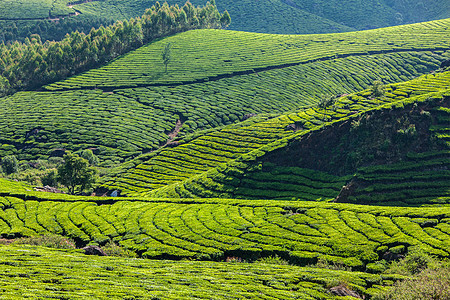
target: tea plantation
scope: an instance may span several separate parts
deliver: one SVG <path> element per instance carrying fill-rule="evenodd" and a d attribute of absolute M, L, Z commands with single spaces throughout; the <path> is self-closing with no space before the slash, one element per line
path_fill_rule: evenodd
<path fill-rule="evenodd" d="M 62 16 L 66 16 L 70 14 L 75 14 L 75 11 L 66 5 L 71 1 L 67 0 L 24 0 L 20 1 L 10 0 L 3 0 L 0 4 L 0 20 L 23 20 L 44 19 L 54 17 Z"/>
<path fill-rule="evenodd" d="M 352 179 L 364 182 L 350 199 L 360 203 L 390 201 L 400 203 L 419 204 L 448 195 L 448 118 L 448 99 L 439 103 L 448 93 L 450 72 L 422 76 L 413 80 L 387 86 L 385 96 L 372 100 L 370 91 L 363 91 L 340 98 L 332 107 L 303 109 L 297 112 L 270 119 L 252 118 L 237 125 L 231 125 L 208 132 L 198 137 L 181 140 L 177 147 L 162 149 L 140 158 L 141 163 L 102 185 L 111 190 L 118 189 L 124 194 L 137 195 L 143 192 L 153 190 L 149 195 L 164 197 L 216 197 L 258 199 L 263 198 L 272 199 L 276 198 L 285 199 L 297 198 L 304 200 L 328 199 L 337 197 L 343 185 Z M 324 148 L 340 147 L 343 139 L 343 133 L 333 134 L 334 122 L 343 128 L 343 122 L 352 123 L 347 127 L 350 137 L 355 134 L 363 119 L 381 108 L 403 110 L 405 105 L 418 105 L 426 99 L 434 97 L 437 104 L 417 113 L 421 117 L 434 119 L 427 129 L 428 138 L 436 141 L 436 146 L 427 153 L 415 154 L 403 148 L 402 161 L 385 167 L 379 166 L 358 168 L 362 163 L 344 157 L 350 152 L 358 149 L 335 149 L 344 156 L 334 159 L 323 158 L 337 153 L 327 153 Z M 334 140 L 318 149 L 313 150 L 319 154 L 315 158 L 302 157 L 315 163 L 302 162 L 299 154 L 277 152 L 268 158 L 267 153 L 284 147 L 296 149 L 291 141 L 322 131 L 327 129 L 341 141 Z M 391 139 L 401 147 L 403 138 L 413 139 L 406 131 L 412 124 L 414 114 L 410 112 L 409 120 L 402 120 L 402 128 L 395 129 Z M 289 157 L 289 164 L 276 162 L 278 156 Z M 349 165 L 344 171 L 333 166 L 337 162 L 341 166 Z M 319 160 L 323 160 L 322 165 L 329 166 L 318 172 Z M 196 178 L 195 176 L 217 167 L 217 169 Z M 408 190 L 413 186 L 422 188 L 413 191 Z M 374 138 L 374 132 L 369 132 L 370 139 Z M 387 160 L 384 151 L 380 156 Z M 369 148 L 368 152 L 381 150 Z M 371 146 L 358 144 L 360 148 Z M 379 199 L 372 193 L 379 193 Z M 355 177 L 350 174 L 357 170 Z M 438 201 L 448 202 L 442 198 Z"/>
<path fill-rule="evenodd" d="M 328 33 L 370 29 L 446 18 L 450 17 L 450 5 L 445 1 L 383 0 L 379 1 L 371 0 L 357 1 L 310 1 L 260 0 L 256 2 L 247 0 L 239 1 L 219 0 L 215 3 L 220 11 L 228 10 L 233 20 L 230 29 L 235 30 L 265 33 L 294 34 Z M 38 33 L 45 39 L 53 40 L 63 38 L 66 33 L 77 30 L 87 32 L 94 26 L 107 25 L 114 21 L 140 17 L 146 10 L 157 2 L 153 0 L 112 0 L 90 1 L 50 0 L 23 0 L 19 1 L 3 0 L 0 4 L 0 39 L 6 41 L 21 40 L 33 33 Z M 182 6 L 186 1 L 174 0 L 168 0 L 169 4 Z M 192 0 L 193 5 L 205 5 L 206 1 L 200 0 Z"/>
<path fill-rule="evenodd" d="M 419 247 L 428 253 L 442 257 L 448 257 L 449 225 L 450 212 L 448 208 L 408 208 L 360 206 L 348 204 L 332 204 L 296 201 L 252 201 L 215 199 L 159 200 L 148 198 L 120 200 L 100 198 L 85 198 L 81 200 L 76 197 L 61 196 L 60 200 L 45 199 L 46 195 L 41 193 L 36 201 L 7 196 L 1 197 L 0 224 L 0 235 L 8 238 L 52 233 L 64 235 L 75 239 L 78 245 L 97 243 L 102 245 L 111 240 L 148 258 L 189 258 L 203 260 L 222 260 L 229 256 L 236 256 L 252 260 L 276 254 L 295 264 L 303 265 L 315 262 L 319 259 L 342 264 L 361 270 L 369 269 L 389 251 L 405 252 L 411 246 Z M 3 187 L 0 193 L 9 194 L 7 188 Z M 33 193 L 29 193 L 27 197 L 33 197 Z"/>
<path fill-rule="evenodd" d="M 92 148 L 101 160 L 101 166 L 110 167 L 140 154 L 155 150 L 169 141 L 169 134 L 181 136 L 202 130 L 235 123 L 243 119 L 245 115 L 268 113 L 281 113 L 317 103 L 322 96 L 348 93 L 367 88 L 378 78 L 387 83 L 407 80 L 436 69 L 449 55 L 448 42 L 443 36 L 448 34 L 447 20 L 350 34 L 302 36 L 281 36 L 210 30 L 197 30 L 175 35 L 143 47 L 114 61 L 106 66 L 46 87 L 47 91 L 18 93 L 0 100 L 0 156 L 15 155 L 21 160 L 44 159 L 62 149 L 76 151 Z M 160 58 L 161 48 L 168 42 L 172 43 L 174 61 L 169 64 L 167 74 Z M 393 42 L 386 42 L 381 36 L 391 36 Z M 230 40 L 235 47 L 224 47 Z M 317 51 L 319 46 L 329 50 Z M 182 46 L 186 54 L 181 55 Z"/>
<path fill-rule="evenodd" d="M 194 30 L 178 34 L 147 45 L 129 53 L 102 68 L 92 70 L 64 81 L 49 85 L 46 89 L 53 90 L 89 88 L 105 88 L 132 87 L 146 85 L 173 85 L 204 81 L 248 73 L 252 73 L 266 70 L 353 55 L 365 55 L 395 52 L 445 50 L 449 48 L 448 36 L 450 19 L 358 32 L 335 34 L 311 35 L 276 35 L 218 30 Z M 172 59 L 166 73 L 160 55 L 167 42 L 172 44 Z"/>
<path fill-rule="evenodd" d="M 450 259 L 450 18 L 429 22 L 356 32 L 303 35 L 280 35 L 208 29 L 194 30 L 163 37 L 96 68 L 30 91 L 22 91 L 0 98 L 0 163 L 5 174 L 0 175 L 0 299 L 341 299 L 372 299 L 400 280 L 410 280 L 414 273 L 401 270 L 401 262 L 420 263 L 416 271 Z M 346 31 L 362 25 L 366 28 L 415 19 L 402 6 L 410 1 L 381 1 L 374 11 L 370 0 L 353 5 L 354 15 L 348 15 L 345 4 L 330 12 L 336 1 L 244 1 L 232 5 L 230 11 L 248 7 L 244 12 L 273 25 L 270 14 L 278 14 L 278 24 L 288 32 L 296 18 L 319 19 L 308 30 Z M 111 19 L 128 18 L 150 4 L 150 0 L 48 1 L 23 0 L 19 12 L 9 0 L 0 3 L 0 21 L 10 22 L 18 13 L 30 21 L 78 14 L 72 18 L 102 16 Z M 102 177 L 96 183 L 95 188 L 75 196 L 58 192 L 67 184 L 61 177 L 62 156 L 68 151 L 79 153 L 87 149 Z M 42 236 L 66 237 L 68 246 L 79 248 L 89 245 L 119 248 L 131 258 L 85 256 L 80 249 L 58 250 L 41 246 L 19 245 L 25 236 L 37 239 Z M 447 13 L 446 7 L 427 3 L 423 19 Z M 50 184 L 43 188 L 10 179 L 30 177 L 34 174 Z M 245 26 L 253 19 L 241 17 L 235 26 Z M 8 161 L 19 166 L 10 174 L 5 166 Z M 158 17 L 148 21 L 164 20 L 168 13 L 163 9 Z M 371 21 L 381 11 L 387 11 L 376 24 Z M 163 49 L 170 49 L 170 59 L 163 61 Z M 96 47 L 89 36 L 81 44 Z M 15 51 L 9 51 L 5 61 L 13 58 Z M 357 20 L 368 14 L 366 23 Z M 164 22 L 157 29 L 164 31 Z"/>
<path fill-rule="evenodd" d="M 371 295 L 380 290 L 380 286 L 404 277 L 397 275 L 386 275 L 382 277 L 378 275 L 359 272 L 352 272 L 269 264 L 229 263 L 186 261 L 159 261 L 139 259 L 128 259 L 108 257 L 89 257 L 73 251 L 54 250 L 47 248 L 28 246 L 0 246 L 0 279 L 2 283 L 2 292 L 0 299 L 57 298 L 84 299 L 88 298 L 107 299 L 342 299 L 329 293 L 326 286 L 344 279 L 350 286 L 361 294 Z"/>

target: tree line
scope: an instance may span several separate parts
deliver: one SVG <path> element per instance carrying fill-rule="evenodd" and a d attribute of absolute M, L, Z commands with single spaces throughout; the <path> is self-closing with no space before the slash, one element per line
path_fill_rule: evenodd
<path fill-rule="evenodd" d="M 64 39 L 58 42 L 52 41 L 43 42 L 38 34 L 33 34 L 23 42 L 16 41 L 12 43 L 0 44 L 0 95 L 4 95 L 15 91 L 35 89 L 49 83 L 54 82 L 103 64 L 123 54 L 139 47 L 153 40 L 158 38 L 193 29 L 208 28 L 225 28 L 231 23 L 230 14 L 226 11 L 221 15 L 214 2 L 209 2 L 203 7 L 195 7 L 188 1 L 181 8 L 177 5 L 171 7 L 165 2 L 162 6 L 158 2 L 144 13 L 143 17 L 122 21 L 118 21 L 107 27 L 102 26 L 97 29 L 92 28 L 88 34 L 76 31 L 66 35 Z"/>
<path fill-rule="evenodd" d="M 3 40 L 4 43 L 18 41 L 25 42 L 25 39 L 33 34 L 39 34 L 42 40 L 51 40 L 60 41 L 65 37 L 67 33 L 74 31 L 89 32 L 91 28 L 98 28 L 101 26 L 108 26 L 113 24 L 115 20 L 109 18 L 89 16 L 89 18 L 78 17 L 74 18 L 69 17 L 63 18 L 56 22 L 43 19 L 44 20 L 0 20 L 0 44 Z"/>

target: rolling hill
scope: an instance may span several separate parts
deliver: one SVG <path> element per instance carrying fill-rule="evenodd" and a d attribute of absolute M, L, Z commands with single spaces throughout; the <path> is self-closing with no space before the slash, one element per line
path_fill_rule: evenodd
<path fill-rule="evenodd" d="M 99 155 L 104 166 L 114 165 L 144 152 L 152 151 L 167 143 L 174 137 L 237 122 L 249 114 L 280 113 L 315 104 L 324 96 L 349 93 L 369 87 L 377 78 L 389 83 L 407 80 L 436 69 L 448 56 L 448 20 L 431 22 L 356 33 L 302 36 L 273 35 L 211 30 L 199 30 L 182 33 L 147 45 L 116 60 L 105 66 L 48 86 L 42 91 L 22 92 L 3 98 L 0 103 L 1 111 L 0 156 L 15 154 L 22 160 L 31 160 L 56 155 L 62 149 L 76 151 L 91 148 Z M 159 56 L 161 49 L 169 42 L 173 44 L 173 59 L 166 74 Z M 195 47 L 193 41 L 200 41 Z M 224 47 L 230 43 L 234 47 Z"/>
<path fill-rule="evenodd" d="M 290 34 L 327 33 L 363 30 L 446 18 L 450 17 L 450 4 L 446 1 L 383 0 L 379 1 L 375 0 L 354 1 L 280 0 L 238 1 L 220 0 L 215 2 L 220 11 L 227 9 L 230 13 L 233 21 L 230 29 L 234 30 L 264 33 Z M 9 0 L 4 0 L 0 5 L 0 23 L 2 27 L 0 34 L 0 39 L 5 40 L 23 39 L 33 33 L 41 34 L 44 39 L 62 39 L 66 33 L 76 30 L 88 32 L 93 26 L 107 25 L 116 20 L 122 20 L 141 16 L 145 10 L 157 2 L 152 0 L 125 0 L 81 1 L 59 0 L 55 1 L 25 0 L 20 2 Z M 185 2 L 177 0 L 169 0 L 169 4 L 182 6 Z M 206 1 L 192 0 L 193 5 L 204 5 Z"/>
<path fill-rule="evenodd" d="M 255 199 L 289 199 L 294 198 L 302 200 L 333 199 L 339 196 L 339 201 L 374 204 L 416 205 L 430 203 L 448 203 L 448 153 L 448 117 L 450 72 L 423 76 L 407 82 L 388 85 L 384 96 L 373 98 L 372 92 L 368 90 L 341 97 L 330 107 L 314 107 L 267 120 L 251 119 L 240 124 L 227 126 L 192 139 L 181 140 L 174 148 L 166 148 L 142 157 L 137 165 L 120 174 L 102 186 L 111 190 L 116 189 L 127 195 L 147 195 L 155 197 L 213 197 Z M 340 188 L 347 183 L 351 190 L 344 193 Z"/>
<path fill-rule="evenodd" d="M 47 47 L 69 61 L 70 53 L 104 53 L 127 44 L 120 41 L 123 31 L 146 27 L 146 44 L 127 53 L 115 59 L 105 59 L 59 77 L 35 84 L 38 88 L 0 98 L 0 157 L 16 155 L 22 167 L 46 169 L 51 157 L 62 157 L 66 151 L 92 150 L 99 158 L 100 181 L 92 197 L 47 192 L 26 183 L 0 177 L 0 299 L 43 298 L 76 299 L 356 299 L 344 295 L 372 299 L 399 281 L 412 279 L 415 272 L 402 270 L 401 264 L 411 264 L 419 271 L 427 267 L 436 268 L 450 256 L 450 19 L 375 29 L 371 28 L 449 17 L 450 5 L 447 1 L 378 0 L 346 1 L 279 0 L 237 1 L 220 0 L 216 6 L 230 10 L 234 28 L 253 32 L 211 29 L 225 26 L 213 5 L 200 10 L 171 8 L 181 20 L 170 20 L 170 7 L 148 11 L 145 23 L 119 23 L 114 28 L 93 30 L 88 37 L 75 32 L 61 44 L 40 42 L 38 36 L 25 43 L 30 44 L 28 75 L 41 73 L 35 62 Z M 69 30 L 139 16 L 155 1 L 139 0 L 69 1 L 5 0 L 0 3 L 0 39 L 22 38 L 39 27 L 42 33 L 57 35 Z M 78 249 L 58 250 L 40 246 L 20 245 L 23 237 L 31 237 L 27 243 L 43 244 L 38 238 L 64 237 L 65 248 L 90 246 L 111 247 L 134 258 L 87 257 Z M 25 84 L 13 71 L 21 43 L 0 47 L 0 69 L 9 66 L 8 78 L 18 87 Z M 114 47 L 88 52 L 100 43 L 97 34 L 115 41 Z M 179 24 L 200 25 L 199 17 L 206 29 L 186 31 Z M 170 49 L 169 64 L 162 62 L 163 49 Z M 158 33 L 185 31 L 162 38 Z M 272 34 L 270 33 L 323 33 L 306 35 Z"/>

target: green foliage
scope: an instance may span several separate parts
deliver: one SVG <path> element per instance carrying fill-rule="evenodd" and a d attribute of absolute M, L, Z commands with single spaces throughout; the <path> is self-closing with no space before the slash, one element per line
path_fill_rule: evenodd
<path fill-rule="evenodd" d="M 224 28 L 228 27 L 231 23 L 231 19 L 230 15 L 226 9 L 220 19 L 220 20 L 222 28 Z"/>
<path fill-rule="evenodd" d="M 41 181 L 43 186 L 47 186 L 56 187 L 58 183 L 58 179 L 57 172 L 56 170 L 52 170 L 45 174 L 41 177 Z"/>
<path fill-rule="evenodd" d="M 322 95 L 322 96 L 319 102 L 318 103 L 318 107 L 323 109 L 327 109 L 331 106 L 337 101 L 338 97 L 331 95 Z"/>
<path fill-rule="evenodd" d="M 382 82 L 378 80 L 377 80 L 373 82 L 371 89 L 371 94 L 374 98 L 378 98 L 384 96 L 385 94 L 384 86 Z"/>
<path fill-rule="evenodd" d="M 435 267 L 437 263 L 436 259 L 431 256 L 420 248 L 418 247 L 411 247 L 408 252 L 406 256 L 402 260 L 392 262 L 391 266 L 384 272 L 386 273 L 406 275 L 415 275 L 423 271 L 428 268 Z"/>
<path fill-rule="evenodd" d="M 101 247 L 104 252 L 109 256 L 124 257 L 133 258 L 137 257 L 136 253 L 130 250 L 125 249 L 119 245 L 112 241 L 110 241 L 105 245 Z"/>
<path fill-rule="evenodd" d="M 275 256 L 265 257 L 261 258 L 256 261 L 256 263 L 264 264 L 281 265 L 288 265 L 289 263 L 288 261 L 284 260 L 278 256 L 276 254 Z"/>
<path fill-rule="evenodd" d="M 167 67 L 171 60 L 172 59 L 171 54 L 171 43 L 167 43 L 163 50 L 161 54 L 161 57 L 165 66 L 165 71 L 167 74 Z"/>
<path fill-rule="evenodd" d="M 38 246 L 53 248 L 58 249 L 75 249 L 75 242 L 69 238 L 58 235 L 52 234 L 44 234 L 44 235 L 29 237 L 24 237 L 13 240 L 13 244 L 17 244 L 21 245 L 22 244 Z"/>
<path fill-rule="evenodd" d="M 95 155 L 91 149 L 86 149 L 81 152 L 81 157 L 88 161 L 90 165 L 95 166 L 96 166 L 99 164 L 99 160 L 97 156 Z"/>
<path fill-rule="evenodd" d="M 450 298 L 450 266 L 446 263 L 436 263 L 436 265 L 429 267 L 425 267 L 416 275 L 402 281 L 397 281 L 393 287 L 377 293 L 373 297 L 374 300 L 424 300 L 431 299 L 442 300 Z"/>
<path fill-rule="evenodd" d="M 16 156 L 12 155 L 8 156 L 6 156 L 1 159 L 1 164 L 3 172 L 9 175 L 17 172 L 19 168 L 19 164 L 17 159 Z"/>
<path fill-rule="evenodd" d="M 235 264 L 220 262 L 203 262 L 135 259 L 116 257 L 105 257 L 87 256 L 73 250 L 58 250 L 34 246 L 12 245 L 10 246 L 0 246 L 0 280 L 4 283 L 2 287 L 2 296 L 9 299 L 22 298 L 26 295 L 32 298 L 74 298 L 93 297 L 99 299 L 193 299 L 198 298 L 211 299 L 259 299 L 263 298 L 294 299 L 338 299 L 328 293 L 326 283 L 334 278 L 344 280 L 355 289 L 363 292 L 367 297 L 380 290 L 382 286 L 399 276 L 387 276 L 383 278 L 372 274 L 305 268 L 294 266 L 239 263 Z M 18 277 L 21 281 L 21 288 L 17 289 Z"/>
<path fill-rule="evenodd" d="M 69 193 L 71 194 L 80 193 L 92 187 L 96 180 L 96 169 L 89 167 L 89 162 L 85 159 L 69 152 L 64 155 L 64 164 L 58 167 L 58 171 L 57 178 L 58 182 L 67 187 Z"/>
<path fill-rule="evenodd" d="M 215 6 L 209 4 L 202 8 L 195 8 L 188 2 L 182 7 L 165 5 L 148 9 L 141 18 L 119 21 L 107 27 L 94 28 L 87 34 L 76 31 L 70 33 L 62 41 L 54 42 L 47 41 L 43 43 L 39 35 L 35 34 L 25 39 L 24 43 L 17 42 L 10 44 L 0 44 L 0 74 L 3 87 L 8 81 L 12 90 L 19 90 L 35 88 L 103 64 L 115 58 L 120 55 L 130 51 L 158 38 L 187 30 L 201 28 L 220 28 L 220 15 Z M 186 16 L 186 11 L 190 12 L 189 17 L 183 24 L 178 21 L 181 15 Z"/>

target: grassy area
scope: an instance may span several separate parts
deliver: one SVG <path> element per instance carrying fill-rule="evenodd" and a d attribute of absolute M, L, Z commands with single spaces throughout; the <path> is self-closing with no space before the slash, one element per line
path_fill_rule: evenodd
<path fill-rule="evenodd" d="M 437 21 L 358 32 L 335 34 L 313 35 L 274 35 L 218 30 L 195 30 L 175 35 L 147 45 L 129 53 L 105 66 L 48 86 L 48 90 L 91 88 L 107 88 L 130 87 L 145 85 L 166 84 L 177 85 L 181 83 L 189 83 L 245 73 L 251 73 L 272 68 L 286 67 L 292 64 L 302 64 L 319 60 L 329 60 L 340 56 L 365 55 L 398 51 L 440 50 L 450 48 L 447 37 L 449 19 Z M 172 59 L 166 72 L 159 54 L 169 41 L 172 45 Z"/>

